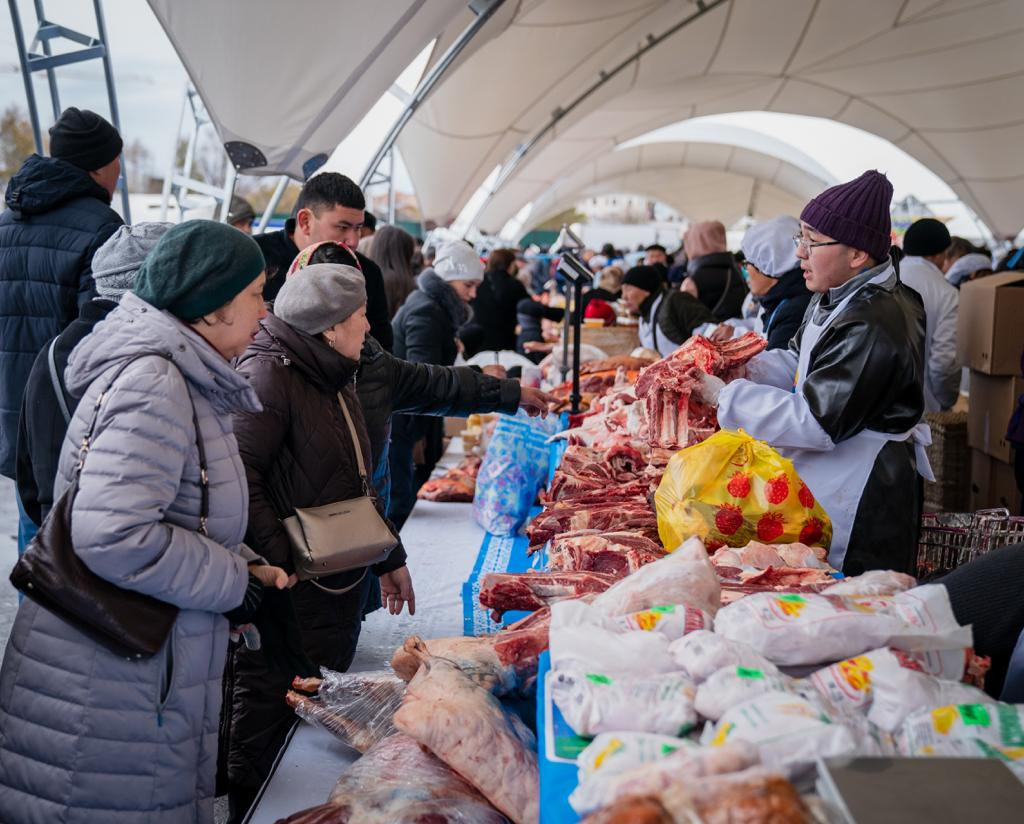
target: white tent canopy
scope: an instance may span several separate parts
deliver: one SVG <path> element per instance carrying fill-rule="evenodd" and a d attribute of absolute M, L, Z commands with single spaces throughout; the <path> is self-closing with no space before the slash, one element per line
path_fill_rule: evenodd
<path fill-rule="evenodd" d="M 580 165 L 556 180 L 528 181 L 524 176 L 511 182 L 489 205 L 480 221 L 481 228 L 501 227 L 517 213 L 512 211 L 521 197 L 533 204 L 522 225 L 527 231 L 587 197 L 618 192 L 636 194 L 664 203 L 692 220 L 716 218 L 730 225 L 746 214 L 761 220 L 785 213 L 797 214 L 808 199 L 836 181 L 825 169 L 801 152 L 746 129 L 708 124 L 694 124 L 682 132 L 694 139 L 629 145 Z"/>
<path fill-rule="evenodd" d="M 510 191 L 492 217 L 513 212 L 536 196 L 537 183 L 556 181 L 579 165 L 611 152 L 616 145 L 661 126 L 702 115 L 740 111 L 765 110 L 829 118 L 884 137 L 932 170 L 1000 237 L 1015 236 L 1024 224 L 1024 206 L 1018 192 L 1024 176 L 1024 78 L 1024 51 L 1019 48 L 1024 27 L 1024 10 L 1018 1 L 984 2 L 977 0 L 780 0 L 727 0 L 698 15 L 697 3 L 648 0 L 535 0 L 514 5 L 514 17 L 496 15 L 409 124 L 398 141 L 426 219 L 449 222 L 497 165 L 506 166 L 496 197 Z M 661 41 L 581 100 L 583 93 L 639 49 L 697 13 L 696 19 Z M 509 174 L 508 167 L 518 148 L 536 137 L 535 144 Z M 439 40 L 436 53 L 450 40 L 452 29 Z"/>
<path fill-rule="evenodd" d="M 251 174 L 286 174 L 302 180 L 306 162 L 328 156 L 382 96 L 408 64 L 466 7 L 466 0 L 389 0 L 385 3 L 337 2 L 333 0 L 303 0 L 299 3 L 259 2 L 252 0 L 149 0 L 150 6 L 166 32 L 203 101 L 222 142 L 238 141 L 256 147 L 266 160 L 264 164 L 241 170 Z"/>

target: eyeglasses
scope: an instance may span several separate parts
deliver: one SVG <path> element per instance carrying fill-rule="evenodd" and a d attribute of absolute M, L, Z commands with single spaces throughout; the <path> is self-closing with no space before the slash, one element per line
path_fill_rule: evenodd
<path fill-rule="evenodd" d="M 825 241 L 813 242 L 799 235 L 791 237 L 797 249 L 803 249 L 805 253 L 809 253 L 813 248 L 837 245 L 842 245 L 842 241 Z"/>

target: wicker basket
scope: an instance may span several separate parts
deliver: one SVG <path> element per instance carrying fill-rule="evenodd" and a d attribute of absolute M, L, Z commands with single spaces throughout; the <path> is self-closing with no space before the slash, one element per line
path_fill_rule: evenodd
<path fill-rule="evenodd" d="M 961 412 L 926 413 L 925 419 L 932 431 L 932 443 L 927 449 L 929 459 L 936 481 L 924 483 L 924 505 L 926 511 L 945 512 L 961 512 L 968 508 L 970 493 L 970 453 L 967 437 L 967 413 Z"/>
<path fill-rule="evenodd" d="M 1007 509 L 992 509 L 969 513 L 923 513 L 917 563 L 917 577 L 922 578 L 938 572 L 948 571 L 972 560 L 977 556 L 1006 545 L 1024 542 L 1024 517 L 1011 516 Z"/>

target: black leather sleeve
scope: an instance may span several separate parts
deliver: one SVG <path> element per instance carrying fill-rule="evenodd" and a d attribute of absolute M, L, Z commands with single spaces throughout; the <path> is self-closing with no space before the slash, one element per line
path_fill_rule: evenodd
<path fill-rule="evenodd" d="M 463 417 L 470 414 L 498 411 L 514 414 L 518 407 L 520 396 L 519 384 L 515 381 L 498 379 L 478 372 L 468 367 L 448 367 L 404 361 L 385 354 L 392 375 L 393 397 L 393 413 L 411 413 L 429 415 Z"/>

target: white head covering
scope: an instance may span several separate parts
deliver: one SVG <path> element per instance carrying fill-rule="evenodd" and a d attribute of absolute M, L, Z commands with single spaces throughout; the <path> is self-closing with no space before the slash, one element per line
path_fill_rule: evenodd
<path fill-rule="evenodd" d="M 769 277 L 776 278 L 797 267 L 799 263 L 793 237 L 800 234 L 801 228 L 798 220 L 790 216 L 781 216 L 757 224 L 748 229 L 741 242 L 741 248 L 745 256 L 760 272 Z"/>
<path fill-rule="evenodd" d="M 980 269 L 994 267 L 989 256 L 978 253 L 969 253 L 956 259 L 944 276 L 948 282 L 958 287 Z"/>
<path fill-rule="evenodd" d="M 476 252 L 467 243 L 460 241 L 448 241 L 441 245 L 437 252 L 433 267 L 434 272 L 445 281 L 479 281 L 483 279 L 484 271 L 484 266 Z"/>

